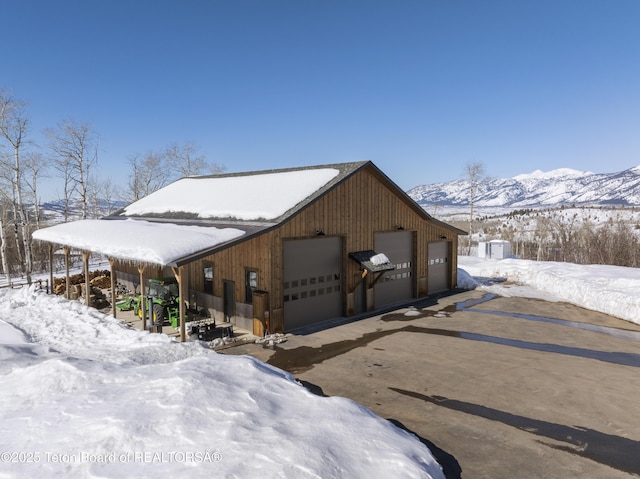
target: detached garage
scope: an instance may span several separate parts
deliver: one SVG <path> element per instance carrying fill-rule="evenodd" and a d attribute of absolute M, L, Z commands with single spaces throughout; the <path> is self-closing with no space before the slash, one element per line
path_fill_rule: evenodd
<path fill-rule="evenodd" d="M 338 317 L 349 316 L 422 297 L 456 287 L 456 255 L 458 236 L 464 232 L 431 217 L 370 161 L 232 174 L 184 178 L 132 204 L 110 217 L 99 220 L 78 222 L 73 225 L 73 234 L 66 234 L 64 224 L 37 231 L 34 238 L 57 246 L 104 254 L 110 258 L 113 276 L 139 285 L 151 278 L 175 276 L 181 285 L 184 307 L 207 309 L 210 315 L 221 321 L 228 320 L 257 334 L 289 331 Z M 95 235 L 96 223 L 100 225 L 101 234 Z"/>

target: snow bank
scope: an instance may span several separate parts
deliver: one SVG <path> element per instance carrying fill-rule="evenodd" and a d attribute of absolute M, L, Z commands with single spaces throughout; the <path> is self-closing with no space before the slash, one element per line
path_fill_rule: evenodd
<path fill-rule="evenodd" d="M 354 402 L 343 398 L 315 396 L 297 383 L 291 375 L 248 356 L 222 356 L 196 343 L 177 343 L 166 336 L 128 329 L 116 320 L 74 302 L 24 289 L 0 291 L 0 319 L 21 329 L 33 343 L 27 344 L 15 330 L 9 332 L 7 324 L 1 327 L 0 355 L 0 449 L 3 461 L 0 477 L 95 478 L 221 477 L 304 478 L 444 478 L 441 470 L 429 452 L 416 438 Z"/>
<path fill-rule="evenodd" d="M 13 327 L 4 321 L 0 319 L 0 345 L 25 345 L 29 343 L 23 333 Z"/>
<path fill-rule="evenodd" d="M 479 286 L 479 284 L 468 272 L 464 270 L 459 268 L 457 271 L 457 287 L 459 288 L 471 290 Z"/>
<path fill-rule="evenodd" d="M 564 301 L 592 310 L 597 311 L 640 324 L 640 269 L 605 265 L 578 265 L 570 263 L 545 262 L 511 259 L 497 260 L 463 256 L 458 256 L 458 264 L 461 269 L 458 273 L 460 287 L 473 289 L 473 284 L 468 280 L 469 275 L 476 277 L 476 284 L 478 277 L 499 277 L 531 287 Z M 499 291 L 495 290 L 498 286 L 493 291 L 501 294 L 505 292 L 504 287 Z M 481 286 L 486 290 L 492 287 Z"/>
<path fill-rule="evenodd" d="M 155 223 L 146 221 L 130 220 L 85 220 L 65 223 L 35 231 L 32 235 L 34 239 L 65 245 L 82 250 L 98 252 L 107 256 L 125 260 L 138 261 L 162 265 L 167 265 L 178 259 L 239 237 L 245 234 L 244 231 L 234 228 L 222 228 L 179 225 L 167 223 Z"/>

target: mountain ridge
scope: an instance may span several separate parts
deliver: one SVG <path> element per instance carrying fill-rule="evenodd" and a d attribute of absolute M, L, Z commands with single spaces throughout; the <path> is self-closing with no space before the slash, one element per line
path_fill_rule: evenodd
<path fill-rule="evenodd" d="M 488 179 L 478 184 L 475 193 L 474 205 L 482 207 L 511 207 L 516 208 L 547 207 L 567 205 L 620 206 L 633 206 L 640 205 L 640 165 L 620 172 L 606 173 L 583 172 L 567 168 L 562 168 L 546 172 L 538 170 L 528 174 L 521 174 L 512 178 Z M 463 206 L 469 204 L 469 179 L 457 179 L 449 182 L 418 186 L 409 190 L 407 194 L 423 207 L 435 205 L 448 206 Z"/>

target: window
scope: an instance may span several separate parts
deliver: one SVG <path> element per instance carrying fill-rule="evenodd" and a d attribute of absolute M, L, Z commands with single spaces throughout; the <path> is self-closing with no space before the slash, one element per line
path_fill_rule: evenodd
<path fill-rule="evenodd" d="M 302 300 L 319 297 L 320 296 L 333 294 L 341 292 L 341 286 L 340 282 L 341 278 L 341 273 L 333 273 L 298 279 L 293 279 L 283 282 L 285 297 L 284 301 Z"/>
<path fill-rule="evenodd" d="M 203 292 L 209 294 L 213 294 L 213 264 L 209 262 L 204 262 L 203 269 L 203 275 L 204 281 Z"/>
<path fill-rule="evenodd" d="M 246 304 L 252 304 L 253 293 L 257 288 L 257 271 L 251 270 L 245 270 L 245 286 Z"/>

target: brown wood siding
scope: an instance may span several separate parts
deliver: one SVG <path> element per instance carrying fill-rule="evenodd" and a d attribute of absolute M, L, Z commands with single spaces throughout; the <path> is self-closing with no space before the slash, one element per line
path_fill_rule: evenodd
<path fill-rule="evenodd" d="M 426 219 L 393 191 L 376 175 L 365 169 L 342 183 L 322 198 L 308 207 L 278 229 L 282 238 L 299 237 L 309 237 L 315 235 L 317 230 L 321 230 L 327 235 L 343 236 L 345 240 L 345 248 L 347 252 L 374 249 L 374 232 L 394 231 L 399 227 L 416 233 L 416 255 L 415 274 L 416 280 L 427 276 L 428 260 L 428 241 L 442 241 L 441 235 L 445 237 L 457 246 L 457 236 L 451 230 Z M 355 284 L 356 279 L 360 274 L 360 266 L 353 260 L 346 262 L 345 281 L 345 291 L 349 291 Z M 272 307 L 281 307 L 281 284 L 275 283 L 272 286 Z M 455 275 L 457 264 L 452 256 L 452 288 L 456 283 Z"/>
<path fill-rule="evenodd" d="M 131 262 L 125 261 L 114 260 L 114 269 L 121 272 L 126 273 L 137 276 L 139 276 L 139 267 L 142 266 Z M 146 265 L 144 272 L 144 277 L 148 279 L 149 278 L 162 278 L 162 267 L 155 265 Z"/>
<path fill-rule="evenodd" d="M 374 232 L 394 231 L 399 227 L 415 233 L 415 280 L 414 289 L 419 297 L 426 294 L 426 286 L 418 288 L 419 281 L 427 277 L 428 259 L 428 241 L 442 241 L 444 235 L 452 244 L 452 251 L 457 251 L 457 236 L 453 231 L 427 219 L 405 200 L 374 172 L 365 168 L 350 177 L 277 228 L 192 263 L 189 268 L 189 288 L 199 291 L 203 291 L 203 262 L 212 262 L 214 267 L 214 296 L 222 297 L 224 280 L 234 281 L 236 301 L 245 301 L 244 280 L 245 268 L 258 270 L 258 289 L 269 292 L 272 317 L 274 322 L 283 308 L 282 274 L 283 260 L 283 239 L 315 237 L 320 229 L 326 236 L 343 236 L 344 252 L 374 249 Z M 360 266 L 345 254 L 344 281 L 343 290 L 345 295 L 351 290 L 360 276 Z M 451 288 L 456 285 L 456 256 L 451 255 Z"/>
<path fill-rule="evenodd" d="M 238 302 L 245 302 L 245 268 L 258 271 L 258 289 L 268 291 L 272 281 L 271 274 L 272 267 L 271 252 L 271 234 L 267 233 L 196 261 L 190 264 L 189 273 L 189 287 L 194 290 L 203 291 L 204 287 L 203 272 L 204 264 L 208 262 L 213 264 L 214 275 L 213 288 L 213 295 L 222 297 L 224 280 L 233 281 L 235 285 L 235 297 Z"/>

